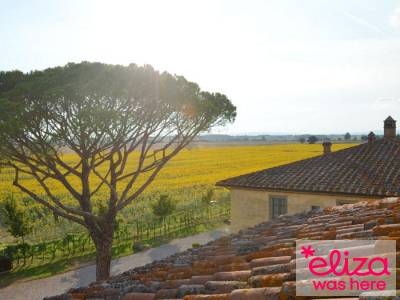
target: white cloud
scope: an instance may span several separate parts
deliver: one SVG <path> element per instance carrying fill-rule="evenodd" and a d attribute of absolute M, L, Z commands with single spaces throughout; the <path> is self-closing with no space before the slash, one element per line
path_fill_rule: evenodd
<path fill-rule="evenodd" d="M 391 97 L 382 97 L 375 100 L 374 104 L 374 108 L 377 109 L 385 109 L 394 108 L 398 109 L 400 106 L 400 99 Z"/>
<path fill-rule="evenodd" d="M 362 18 L 355 15 L 349 12 L 346 12 L 345 15 L 348 18 L 353 22 L 359 25 L 360 26 L 377 33 L 380 34 L 385 34 L 379 27 Z"/>
<path fill-rule="evenodd" d="M 389 18 L 389 23 L 392 27 L 396 28 L 400 28 L 400 7 L 398 8 L 397 8 Z"/>

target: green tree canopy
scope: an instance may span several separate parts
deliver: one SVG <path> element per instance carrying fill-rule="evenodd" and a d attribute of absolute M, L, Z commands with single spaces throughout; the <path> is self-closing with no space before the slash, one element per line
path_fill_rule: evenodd
<path fill-rule="evenodd" d="M 235 120 L 236 108 L 224 94 L 202 91 L 196 83 L 191 82 L 180 76 L 154 70 L 151 66 L 138 66 L 134 64 L 126 66 L 84 62 L 24 74 L 20 72 L 2 72 L 0 78 L 0 156 L 5 158 L 7 165 L 15 170 L 14 185 L 37 202 L 52 210 L 55 214 L 80 224 L 88 230 L 96 246 L 97 252 L 97 280 L 109 277 L 112 239 L 117 213 L 136 199 L 154 179 L 167 162 L 192 141 L 195 136 L 216 126 L 222 126 Z M 73 205 L 53 193 L 51 182 L 56 182 L 74 201 Z M 98 215 L 93 207 L 93 199 L 103 197 L 108 206 Z M 35 188 L 23 184 L 20 174 L 34 178 L 37 184 Z M 79 158 L 77 162 L 72 162 L 63 156 L 64 152 L 72 152 Z M 128 158 L 135 159 L 135 163 L 127 164 Z"/>
<path fill-rule="evenodd" d="M 16 238 L 21 238 L 23 243 L 26 236 L 31 232 L 32 228 L 29 221 L 24 212 L 20 207 L 19 209 L 15 200 L 12 196 L 8 195 L 2 204 L 0 208 L 0 214 L 2 217 L 4 223 L 7 227 L 9 233 Z"/>
<path fill-rule="evenodd" d="M 315 144 L 318 140 L 318 138 L 316 136 L 312 135 L 313 136 L 309 136 L 307 140 L 309 144 Z"/>
<path fill-rule="evenodd" d="M 163 219 L 174 212 L 176 208 L 176 205 L 169 195 L 165 194 L 161 194 L 157 200 L 157 201 L 152 204 L 152 210 L 154 215 L 162 219 Z"/>

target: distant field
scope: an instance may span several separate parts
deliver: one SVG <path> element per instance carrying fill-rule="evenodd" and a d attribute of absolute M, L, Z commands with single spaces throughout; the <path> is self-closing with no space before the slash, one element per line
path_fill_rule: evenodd
<path fill-rule="evenodd" d="M 312 145 L 304 144 L 277 144 L 275 145 L 237 146 L 203 147 L 194 148 L 189 150 L 185 149 L 168 164 L 161 172 L 151 186 L 147 189 L 147 193 L 157 191 L 174 191 L 198 186 L 209 185 L 213 185 L 217 181 L 226 178 L 243 174 L 245 173 L 289 163 L 294 161 L 322 154 L 322 146 L 319 144 Z M 7 169 L 0 173 L 0 191 L 4 193 L 12 190 L 17 193 L 19 192 L 12 186 L 12 175 Z M 356 144 L 333 144 L 334 151 L 354 146 Z M 24 184 L 29 185 L 35 185 L 34 181 L 27 176 L 24 180 Z M 72 162 L 77 160 L 72 154 L 66 154 L 68 160 Z M 64 194 L 60 187 L 55 184 L 52 191 L 60 189 L 60 193 Z M 133 165 L 134 158 L 131 160 Z"/>
<path fill-rule="evenodd" d="M 301 144 L 275 144 L 270 145 L 199 147 L 184 150 L 163 169 L 157 178 L 144 194 L 145 199 L 159 193 L 169 193 L 181 206 L 189 205 L 202 196 L 208 187 L 213 187 L 218 180 L 288 163 L 322 154 L 322 147 L 319 143 L 315 145 Z M 11 170 L 3 170 L 0 174 L 0 203 L 6 193 L 12 192 L 18 197 L 24 197 L 20 203 L 30 211 L 36 228 L 33 240 L 39 240 L 61 235 L 78 229 L 77 225 L 66 222 L 59 223 L 55 227 L 52 219 L 52 215 L 44 211 L 42 207 L 20 194 L 17 189 L 12 187 L 12 175 Z M 148 201 L 142 201 L 124 211 L 124 219 L 128 222 L 148 213 Z M 55 183 L 51 190 L 56 194 L 64 198 L 66 202 L 71 201 L 67 193 Z M 0 226 L 0 241 L 10 241 L 9 235 Z M 356 144 L 333 144 L 334 151 L 354 146 Z M 24 185 L 37 186 L 32 178 L 26 177 L 23 180 Z M 78 158 L 72 154 L 66 154 L 65 157 L 71 164 Z M 100 200 L 106 200 L 108 195 L 106 191 L 99 196 Z M 220 190 L 219 197 L 227 197 L 227 193 Z M 129 166 L 134 166 L 135 160 L 133 156 Z"/>
<path fill-rule="evenodd" d="M 201 184 L 213 185 L 217 181 L 222 179 L 284 164 L 322 154 L 322 146 L 319 144 L 315 145 L 289 144 L 282 144 L 278 145 L 246 146 L 214 147 L 193 149 L 184 151 L 173 160 L 161 173 L 159 177 L 153 185 L 153 188 L 167 187 L 174 189 Z M 334 151 L 354 146 L 356 144 L 338 144 L 332 146 Z"/>

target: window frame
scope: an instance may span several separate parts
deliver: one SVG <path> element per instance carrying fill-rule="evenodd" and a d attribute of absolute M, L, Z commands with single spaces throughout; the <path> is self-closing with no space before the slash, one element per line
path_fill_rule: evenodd
<path fill-rule="evenodd" d="M 269 195 L 269 208 L 270 214 L 269 212 L 270 219 L 275 219 L 281 215 L 287 214 L 288 212 L 288 196 L 280 195 Z M 283 200 L 283 206 L 282 208 L 284 212 L 278 215 L 274 216 L 274 204 L 275 200 Z"/>

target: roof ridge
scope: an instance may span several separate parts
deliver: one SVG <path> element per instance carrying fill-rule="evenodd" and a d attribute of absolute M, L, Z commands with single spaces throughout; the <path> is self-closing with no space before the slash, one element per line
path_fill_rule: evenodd
<path fill-rule="evenodd" d="M 313 192 L 335 194 L 343 194 L 366 196 L 400 196 L 399 184 L 400 180 L 400 141 L 383 139 L 370 143 L 365 143 L 336 151 L 268 168 L 221 180 L 215 184 L 218 186 L 257 189 Z"/>
<path fill-rule="evenodd" d="M 348 150 L 354 150 L 354 148 L 362 146 L 367 144 L 369 143 L 363 143 L 348 148 L 336 150 L 331 152 L 327 154 L 322 153 L 318 155 L 303 159 L 298 160 L 291 162 L 286 163 L 272 167 L 263 169 L 256 171 L 236 176 L 221 180 L 217 182 L 217 185 L 221 182 L 228 180 L 250 175 L 269 170 L 272 170 L 291 165 L 295 165 L 295 164 L 320 158 L 326 155 L 334 155 L 334 154 Z"/>

